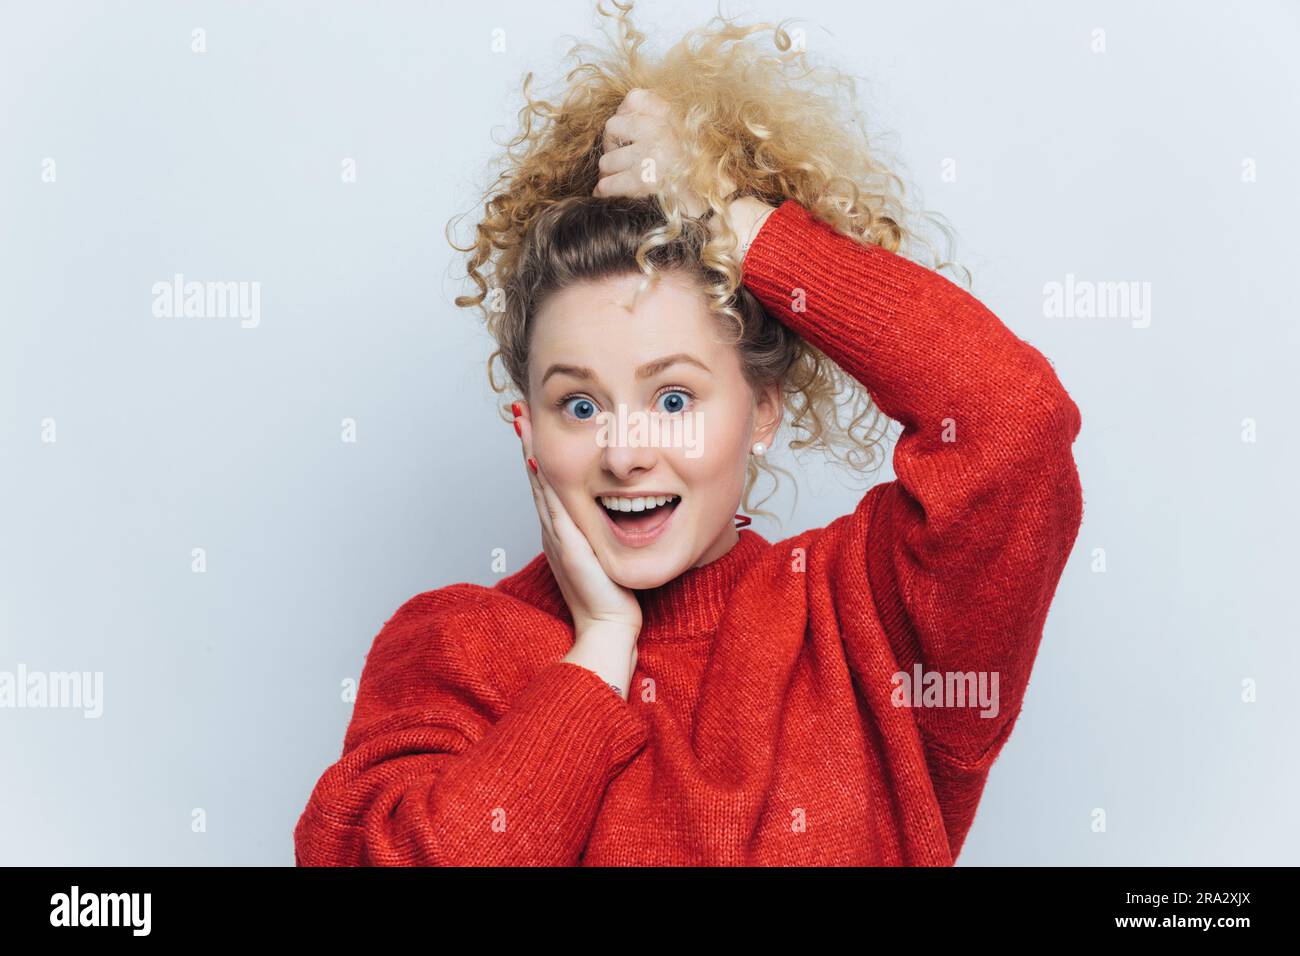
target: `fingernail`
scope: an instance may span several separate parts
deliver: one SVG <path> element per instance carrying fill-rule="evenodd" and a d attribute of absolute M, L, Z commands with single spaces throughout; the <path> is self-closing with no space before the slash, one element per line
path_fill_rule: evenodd
<path fill-rule="evenodd" d="M 518 417 L 521 415 L 521 406 L 519 402 L 513 402 L 511 407 L 512 407 L 513 416 Z"/>
<path fill-rule="evenodd" d="M 538 473 L 538 467 L 537 463 L 534 458 L 530 457 L 527 460 L 529 465 L 535 473 Z"/>
<path fill-rule="evenodd" d="M 521 427 L 519 423 L 519 419 L 516 417 L 513 422 L 515 431 L 520 438 L 522 435 Z"/>

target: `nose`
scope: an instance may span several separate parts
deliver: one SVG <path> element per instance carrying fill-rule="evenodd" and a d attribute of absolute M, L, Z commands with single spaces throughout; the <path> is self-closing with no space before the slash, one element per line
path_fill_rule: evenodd
<path fill-rule="evenodd" d="M 654 445 L 646 431 L 642 430 L 640 434 L 636 430 L 629 427 L 626 434 L 620 434 L 616 422 L 608 430 L 608 435 L 600 449 L 603 468 L 621 480 L 631 477 L 639 472 L 653 469 L 658 461 L 660 449 Z"/>

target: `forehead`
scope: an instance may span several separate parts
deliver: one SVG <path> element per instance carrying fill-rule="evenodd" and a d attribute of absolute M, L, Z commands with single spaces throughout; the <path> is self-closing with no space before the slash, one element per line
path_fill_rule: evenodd
<path fill-rule="evenodd" d="M 681 273 L 665 273 L 631 305 L 641 274 L 630 274 L 574 284 L 550 295 L 535 317 L 530 339 L 529 366 L 533 378 L 553 362 L 590 367 L 604 378 L 632 375 L 634 369 L 648 360 L 673 352 L 688 352 L 699 357 L 716 372 L 732 348 L 718 341 L 718 322 L 709 311 L 702 291 Z"/>

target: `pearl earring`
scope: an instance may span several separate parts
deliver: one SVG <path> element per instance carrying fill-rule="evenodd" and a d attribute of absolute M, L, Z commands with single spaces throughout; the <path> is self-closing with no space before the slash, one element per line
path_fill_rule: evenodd
<path fill-rule="evenodd" d="M 752 448 L 752 453 L 757 456 L 761 456 L 765 453 L 766 447 L 762 442 L 756 442 Z"/>

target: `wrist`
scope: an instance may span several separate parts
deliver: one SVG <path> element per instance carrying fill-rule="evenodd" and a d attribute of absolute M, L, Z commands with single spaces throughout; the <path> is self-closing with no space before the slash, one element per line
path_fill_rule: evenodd
<path fill-rule="evenodd" d="M 635 645 L 641 628 L 631 622 L 600 621 L 579 621 L 574 625 L 575 642 L 594 643 L 617 646 Z"/>
<path fill-rule="evenodd" d="M 560 660 L 581 666 L 595 673 L 617 694 L 626 701 L 637 660 L 636 632 L 629 640 L 627 628 L 610 629 L 606 626 L 594 630 L 590 629 L 580 631 L 571 648 Z"/>
<path fill-rule="evenodd" d="M 755 197 L 743 196 L 729 202 L 723 213 L 712 217 L 709 222 L 710 231 L 715 238 L 721 235 L 723 218 L 728 223 L 736 237 L 736 257 L 743 262 L 744 257 L 768 217 L 775 211 L 775 207 Z"/>

